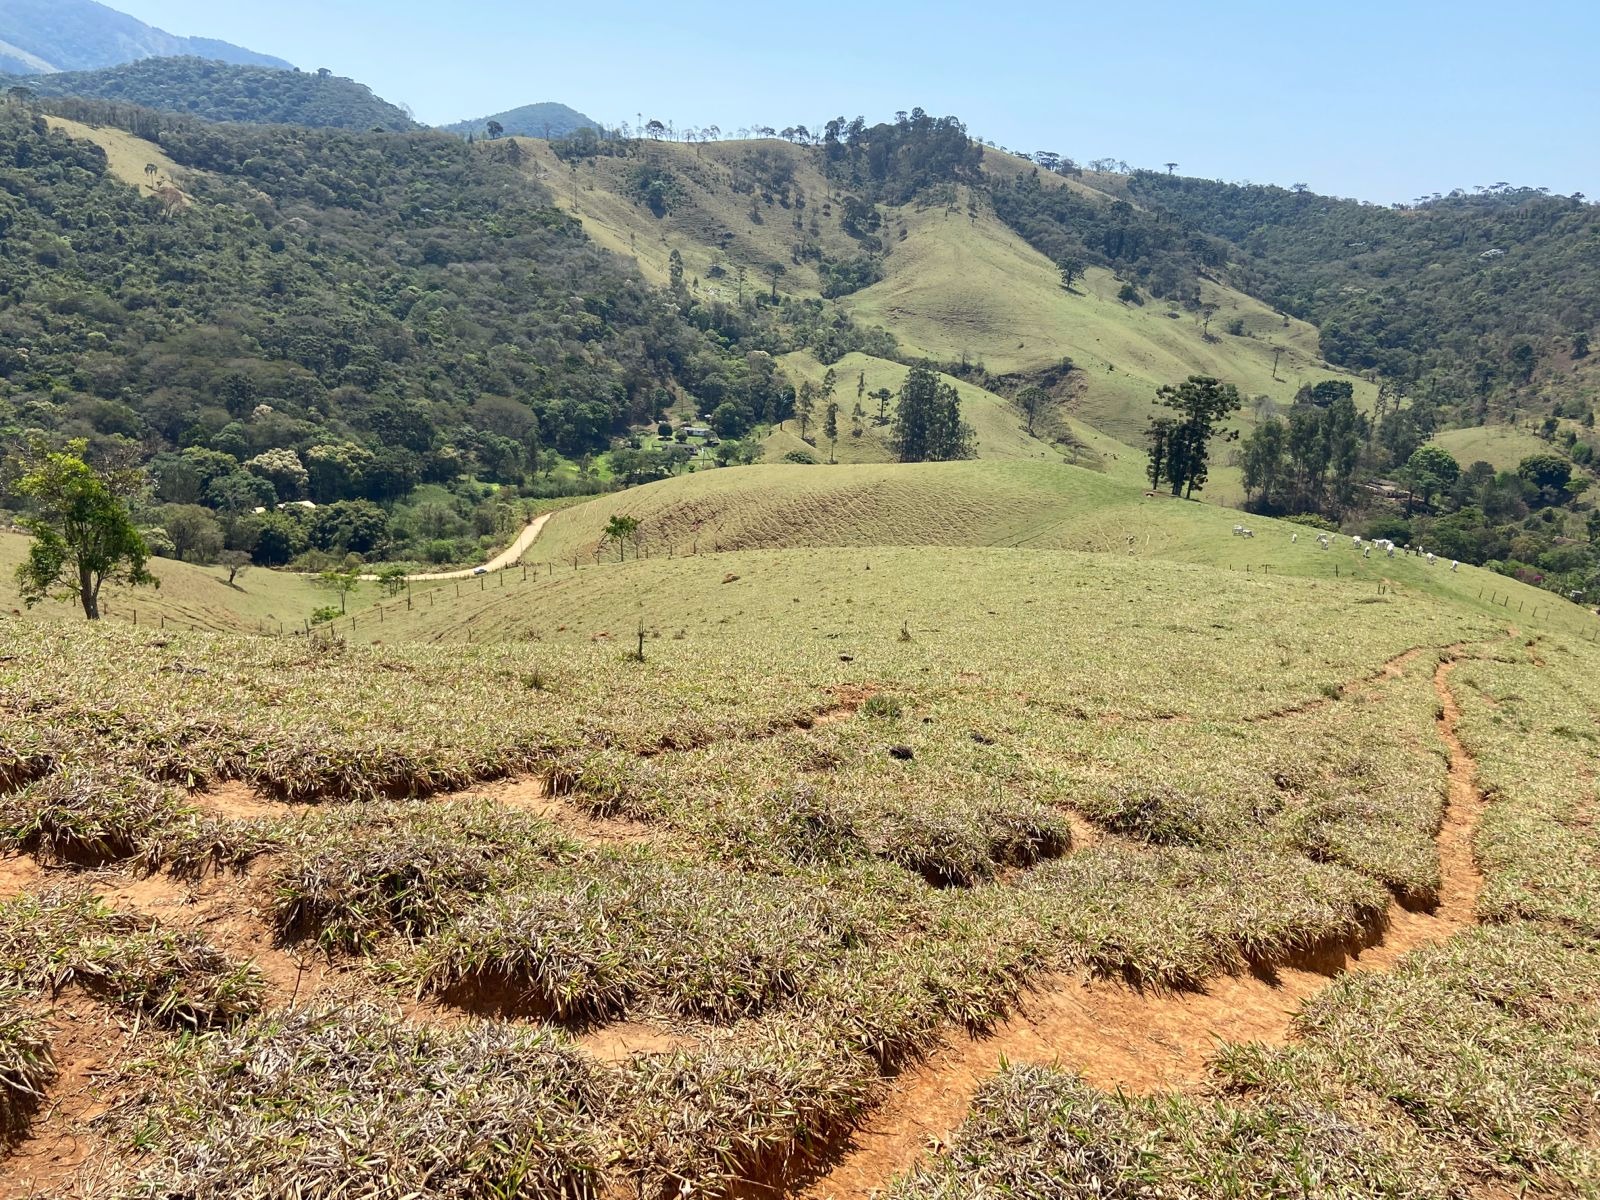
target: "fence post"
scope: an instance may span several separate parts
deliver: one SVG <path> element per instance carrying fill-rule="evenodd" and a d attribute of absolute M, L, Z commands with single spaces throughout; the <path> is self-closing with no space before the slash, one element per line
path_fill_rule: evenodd
<path fill-rule="evenodd" d="M 455 581 L 455 590 L 456 596 L 458 599 L 460 594 L 459 590 L 460 586 L 459 581 Z"/>
<path fill-rule="evenodd" d="M 138 620 L 137 609 L 132 610 L 132 624 L 136 627 L 138 624 Z"/>

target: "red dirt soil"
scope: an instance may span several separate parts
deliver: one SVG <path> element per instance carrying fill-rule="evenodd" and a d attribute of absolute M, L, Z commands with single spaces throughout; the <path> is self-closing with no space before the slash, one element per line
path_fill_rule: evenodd
<path fill-rule="evenodd" d="M 1470 844 L 1484 802 L 1474 783 L 1474 764 L 1456 734 L 1460 711 L 1448 683 L 1455 661 L 1440 663 L 1432 679 L 1443 713 L 1436 728 L 1449 753 L 1449 801 L 1438 839 L 1442 878 L 1439 904 L 1433 913 L 1408 912 L 1397 903 L 1390 904 L 1380 941 L 1354 954 L 1321 955 L 1316 970 L 1280 966 L 1269 973 L 1218 979 L 1200 993 L 1140 992 L 1113 982 L 1080 983 L 1058 977 L 1041 980 L 1015 1016 L 987 1037 L 956 1041 L 893 1080 L 884 1103 L 854 1137 L 837 1164 L 800 1193 L 807 1200 L 851 1200 L 868 1197 L 914 1165 L 923 1152 L 944 1145 L 967 1114 L 977 1088 L 1006 1062 L 1069 1066 L 1100 1089 L 1145 1092 L 1195 1085 L 1203 1079 L 1206 1061 L 1221 1041 L 1284 1042 L 1296 1009 L 1347 970 L 1388 970 L 1409 951 L 1445 940 L 1472 922 L 1482 881 Z M 1390 661 L 1375 678 L 1396 678 L 1419 651 L 1410 651 Z"/>

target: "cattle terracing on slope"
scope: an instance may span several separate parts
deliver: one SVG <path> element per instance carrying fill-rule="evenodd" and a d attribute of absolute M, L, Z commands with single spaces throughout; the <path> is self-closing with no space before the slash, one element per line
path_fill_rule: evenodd
<path fill-rule="evenodd" d="M 98 1195 L 410 1196 L 621 1193 L 1020 1195 L 1205 1191 L 1228 1178 L 1249 1196 L 1379 1194 L 1451 1197 L 1482 1188 L 1582 1191 L 1590 1179 L 1600 1010 L 1590 756 L 1600 654 L 1565 609 L 1518 615 L 1477 575 L 1400 557 L 1373 568 L 1348 544 L 1325 551 L 1270 521 L 1235 539 L 1226 512 L 1147 497 L 1088 471 L 1023 464 L 724 470 L 558 513 L 533 545 L 537 564 L 396 597 L 380 635 L 256 638 L 50 622 L 0 622 L 0 1039 L 25 1070 L 5 1076 L 6 1188 Z M 596 525 L 623 501 L 659 539 L 589 553 Z M 691 503 L 726 513 L 721 553 L 670 516 Z"/>

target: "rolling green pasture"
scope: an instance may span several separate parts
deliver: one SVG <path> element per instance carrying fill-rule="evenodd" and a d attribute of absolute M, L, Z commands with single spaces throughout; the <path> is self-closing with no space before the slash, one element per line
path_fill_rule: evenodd
<path fill-rule="evenodd" d="M 92 1074 L 95 1120 L 62 1115 L 104 1194 L 426 1197 L 466 1194 L 731 1194 L 751 1178 L 792 1196 L 819 1155 L 825 1165 L 907 1069 L 938 1070 L 943 1047 L 994 1032 L 1039 988 L 1097 986 L 1154 998 L 1299 966 L 1378 938 L 1396 913 L 1440 902 L 1448 867 L 1439 840 L 1461 781 L 1457 736 L 1477 758 L 1487 806 L 1472 849 L 1485 877 L 1476 929 L 1334 985 L 1300 1010 L 1289 1046 L 1218 1045 L 1203 1090 L 1142 1097 L 1098 1092 L 1066 1071 L 1017 1066 L 982 1088 L 949 1156 L 927 1160 L 896 1186 L 900 1195 L 1069 1195 L 1089 1184 L 1278 1196 L 1307 1169 L 1306 1195 L 1463 1195 L 1470 1180 L 1569 1193 L 1594 1176 L 1583 1127 L 1598 1077 L 1591 764 L 1600 658 L 1581 610 L 1488 574 L 1322 549 L 1277 521 L 1235 538 L 1232 512 L 1156 497 L 1092 469 L 1022 461 L 717 469 L 561 510 L 520 570 L 424 587 L 308 639 L 0 616 L 0 1050 L 22 1066 L 0 1081 L 5 1118 L 28 1129 L 36 1091 L 53 1099 L 88 1027 L 110 1048 Z M 644 536 L 620 563 L 598 530 L 618 510 L 640 517 Z M 173 597 L 215 573 L 162 564 Z M 0 1170 L 39 1184 L 25 1139 Z"/>

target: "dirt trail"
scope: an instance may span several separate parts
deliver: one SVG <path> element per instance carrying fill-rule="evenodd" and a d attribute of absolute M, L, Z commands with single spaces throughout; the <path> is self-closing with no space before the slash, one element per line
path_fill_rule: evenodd
<path fill-rule="evenodd" d="M 481 567 L 458 571 L 432 574 L 419 574 L 406 576 L 408 580 L 417 581 L 444 580 L 469 578 L 479 570 L 496 571 L 504 569 L 518 562 L 538 537 L 553 514 L 544 514 L 534 519 L 505 551 L 492 558 Z"/>
<path fill-rule="evenodd" d="M 470 578 L 480 571 L 494 572 L 515 565 L 536 540 L 553 514 L 544 514 L 531 521 L 508 548 L 479 567 L 447 572 L 405 575 L 407 581 L 445 581 Z M 365 581 L 374 581 L 379 577 L 373 574 L 365 574 L 360 577 Z"/>
<path fill-rule="evenodd" d="M 1448 938 L 1472 922 L 1483 879 L 1472 857 L 1471 840 L 1484 803 L 1474 783 L 1474 764 L 1456 734 L 1460 711 L 1447 681 L 1456 664 L 1454 658 L 1438 665 L 1432 680 L 1443 713 L 1435 728 L 1449 755 L 1449 798 L 1438 840 L 1441 869 L 1440 902 L 1433 913 L 1411 912 L 1391 902 L 1379 940 L 1356 953 L 1324 952 L 1317 962 L 1213 981 L 1203 993 L 1139 992 L 1118 983 L 1045 978 L 1024 999 L 1022 1011 L 987 1037 L 957 1041 L 891 1081 L 888 1097 L 828 1170 L 798 1192 L 808 1200 L 851 1200 L 868 1197 L 915 1164 L 922 1153 L 945 1142 L 965 1118 L 978 1087 L 998 1070 L 1001 1058 L 1013 1063 L 1058 1064 L 1078 1071 L 1095 1087 L 1141 1092 L 1192 1085 L 1203 1079 L 1205 1062 L 1220 1042 L 1248 1040 L 1283 1043 L 1296 1010 L 1346 971 L 1388 970 L 1410 951 Z M 1378 678 L 1397 676 L 1417 650 L 1387 663 Z"/>

